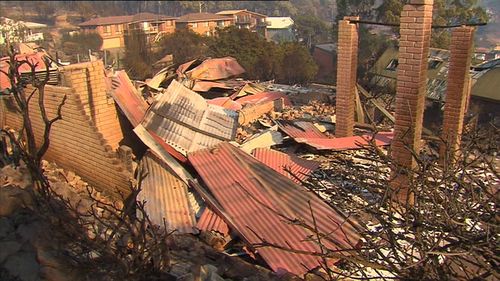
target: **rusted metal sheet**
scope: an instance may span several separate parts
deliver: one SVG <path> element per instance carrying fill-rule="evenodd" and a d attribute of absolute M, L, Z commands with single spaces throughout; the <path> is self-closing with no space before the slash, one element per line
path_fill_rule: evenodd
<path fill-rule="evenodd" d="M 283 99 L 283 106 L 293 106 L 288 97 L 285 93 L 277 92 L 262 92 L 257 94 L 249 95 L 236 99 L 235 101 L 240 104 L 242 105 L 251 104 L 256 104 L 263 103 L 276 100 L 279 99 Z"/>
<path fill-rule="evenodd" d="M 232 100 L 231 98 L 227 97 L 219 97 L 212 99 L 206 101 L 210 104 L 212 104 L 217 105 L 225 108 L 237 111 L 242 109 L 242 106 L 238 103 Z"/>
<path fill-rule="evenodd" d="M 146 102 L 141 97 L 137 90 L 132 83 L 129 78 L 125 71 L 117 71 L 111 79 L 111 94 L 114 99 L 127 118 L 135 128 L 142 120 L 147 110 L 148 106 Z"/>
<path fill-rule="evenodd" d="M 306 144 L 320 150 L 343 150 L 358 149 L 368 144 L 368 141 L 372 136 L 368 134 L 357 136 L 337 138 L 330 138 L 322 133 L 313 123 L 302 121 L 290 121 L 280 120 L 276 122 L 281 130 L 298 142 Z M 374 139 L 377 146 L 385 146 L 390 144 L 393 138 L 393 132 L 380 132 L 375 135 Z"/>
<path fill-rule="evenodd" d="M 188 158 L 223 209 L 233 222 L 235 227 L 242 237 L 251 246 L 259 243 L 263 240 L 286 247 L 291 246 L 296 249 L 306 251 L 321 251 L 316 244 L 306 239 L 311 233 L 299 226 L 287 223 L 277 213 L 282 214 L 290 218 L 302 219 L 309 225 L 314 225 L 309 208 L 308 202 L 310 202 L 319 231 L 323 233 L 328 233 L 337 245 L 327 243 L 329 248 L 351 247 L 358 242 L 359 236 L 349 222 L 344 223 L 344 216 L 336 212 L 320 199 L 317 195 L 310 192 L 239 149 L 224 141 L 212 148 L 202 150 L 189 154 Z M 311 255 L 294 253 L 270 247 L 257 248 L 258 253 L 277 274 L 288 272 L 300 275 L 319 265 L 318 258 Z"/>
<path fill-rule="evenodd" d="M 310 174 L 320 166 L 320 162 L 303 159 L 296 156 L 288 154 L 274 150 L 265 148 L 257 148 L 253 150 L 252 155 L 258 160 L 283 175 L 291 179 L 295 182 L 299 184 L 308 178 Z"/>
<path fill-rule="evenodd" d="M 358 149 L 364 146 L 368 145 L 371 135 L 366 134 L 361 136 L 344 137 L 340 138 L 296 138 L 295 140 L 298 142 L 305 143 L 319 150 L 335 150 L 340 151 L 345 150 Z M 380 132 L 374 136 L 375 144 L 377 146 L 385 146 L 390 144 L 393 138 L 393 132 Z"/>
<path fill-rule="evenodd" d="M 196 60 L 188 62 L 179 66 L 177 73 L 180 78 L 186 78 L 192 80 L 204 80 L 213 81 L 227 78 L 237 76 L 245 72 L 243 68 L 234 58 L 230 57 L 207 59 L 197 66 L 191 68 L 193 64 L 197 62 Z"/>
<path fill-rule="evenodd" d="M 209 208 L 207 206 L 203 212 L 197 223 L 196 227 L 200 230 L 203 231 L 216 231 L 224 235 L 225 236 L 229 235 L 229 229 L 228 225 L 224 222 L 222 218 L 221 218 Z"/>
<path fill-rule="evenodd" d="M 295 121 L 279 120 L 275 120 L 281 130 L 291 137 L 295 139 L 304 138 L 302 139 L 315 138 L 323 138 L 328 139 L 328 137 L 322 133 L 315 127 L 313 123 L 302 121 Z"/>
<path fill-rule="evenodd" d="M 162 161 L 149 150 L 141 161 L 147 175 L 142 181 L 141 190 L 138 195 L 138 201 L 146 201 L 145 208 L 152 222 L 163 227 L 165 219 L 166 226 L 169 231 L 175 230 L 179 233 L 197 233 L 195 228 L 196 222 L 194 214 L 190 206 L 188 196 L 187 185 L 175 175 L 173 171 Z"/>
<path fill-rule="evenodd" d="M 237 112 L 216 105 L 208 104 L 205 99 L 196 93 L 188 89 L 178 82 L 173 80 L 164 94 L 151 106 L 142 123 L 145 128 L 153 132 L 163 139 L 165 142 L 184 155 L 194 151 L 212 146 L 223 141 L 233 140 L 236 134 L 238 116 Z"/>

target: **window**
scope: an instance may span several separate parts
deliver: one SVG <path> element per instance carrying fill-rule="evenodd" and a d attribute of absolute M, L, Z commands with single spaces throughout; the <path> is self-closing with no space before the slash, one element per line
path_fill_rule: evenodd
<path fill-rule="evenodd" d="M 225 26 L 224 21 L 217 21 L 217 26 L 220 27 L 224 27 Z"/>
<path fill-rule="evenodd" d="M 441 62 L 440 60 L 429 60 L 428 65 L 428 69 L 436 69 L 440 66 Z"/>
<path fill-rule="evenodd" d="M 392 59 L 386 67 L 386 70 L 395 71 L 397 69 L 398 63 L 398 59 Z"/>
<path fill-rule="evenodd" d="M 198 27 L 197 23 L 193 23 L 192 22 L 191 27 L 196 28 Z"/>
<path fill-rule="evenodd" d="M 117 34 L 121 34 L 123 31 L 123 25 L 119 24 L 117 25 L 115 25 L 115 33 Z"/>
<path fill-rule="evenodd" d="M 102 28 L 104 29 L 103 33 L 106 34 L 111 34 L 111 27 L 110 25 L 106 25 Z"/>
<path fill-rule="evenodd" d="M 201 26 L 208 27 L 209 26 L 209 22 L 205 22 L 201 23 L 204 24 Z"/>

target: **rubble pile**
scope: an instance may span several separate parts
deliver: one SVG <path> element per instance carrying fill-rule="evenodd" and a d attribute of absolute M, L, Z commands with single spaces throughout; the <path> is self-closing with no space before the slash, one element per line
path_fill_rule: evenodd
<path fill-rule="evenodd" d="M 64 241 L 58 241 L 58 232 L 51 225 L 32 212 L 44 212 L 44 210 L 38 210 L 32 199 L 32 194 L 28 191 L 32 184 L 29 173 L 22 162 L 18 168 L 11 165 L 3 167 L 0 171 L 0 244 L 2 248 L 0 256 L 0 276 L 2 280 L 85 280 L 79 269 L 65 260 Z M 170 280 L 230 280 L 226 278 L 238 280 L 275 280 L 275 276 L 267 269 L 250 264 L 238 258 L 225 255 L 206 245 L 194 237 L 183 235 L 177 235 L 172 237 L 170 252 Z M 89 214 L 91 205 L 101 213 L 105 209 L 100 209 L 99 204 L 115 204 L 119 208 L 123 208 L 123 202 L 112 200 L 94 189 L 73 172 L 62 169 L 55 164 L 44 161 L 43 168 L 51 187 L 61 198 L 70 202 L 80 214 L 85 215 Z M 91 224 L 87 235 L 92 235 Z"/>
<path fill-rule="evenodd" d="M 317 246 L 296 238 L 311 235 L 301 226 L 290 226 L 267 208 L 271 207 L 283 215 L 311 223 L 307 202 L 313 202 L 314 210 L 327 216 L 341 227 L 327 230 L 332 224 L 319 218 L 319 228 L 328 233 L 335 233 L 335 243 L 331 245 L 332 249 L 340 249 L 357 243 L 358 235 L 350 225 L 355 224 L 356 218 L 345 219 L 339 210 L 334 210 L 305 189 L 301 184 L 316 170 L 330 162 L 326 152 L 354 150 L 368 144 L 371 135 L 364 130 L 362 135 L 348 138 L 334 138 L 335 124 L 334 87 L 315 85 L 308 88 L 276 84 L 269 82 L 244 81 L 236 77 L 245 71 L 234 58 L 227 58 L 192 61 L 178 67 L 175 79 L 161 71 L 147 83 L 147 87 L 135 88 L 124 72 L 109 73 L 111 92 L 121 110 L 131 123 L 137 136 L 149 149 L 142 161 L 148 168 L 149 175 L 139 196 L 143 200 L 153 202 L 150 210 L 155 217 L 168 219 L 165 227 L 175 229 L 178 233 L 195 234 L 218 250 L 242 256 L 268 267 L 279 276 L 290 274 L 301 276 L 321 265 L 313 255 L 297 256 L 285 248 L 290 247 L 312 252 L 318 251 Z M 391 131 L 377 134 L 374 142 L 380 146 L 388 145 L 393 137 Z M 257 248 L 263 242 L 274 243 L 276 247 Z M 154 97 L 150 96 L 152 87 L 156 93 Z M 331 264 L 340 259 L 332 259 Z"/>

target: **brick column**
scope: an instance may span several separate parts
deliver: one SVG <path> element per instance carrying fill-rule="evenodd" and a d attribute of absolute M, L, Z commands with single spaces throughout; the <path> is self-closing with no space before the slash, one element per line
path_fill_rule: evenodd
<path fill-rule="evenodd" d="M 455 153 L 459 147 L 463 127 L 464 115 L 466 111 L 466 107 L 470 92 L 469 81 L 469 72 L 472 54 L 472 47 L 474 32 L 474 28 L 463 26 L 453 30 L 450 47 L 451 54 L 448 75 L 448 79 L 445 104 L 443 126 L 442 137 L 445 142 L 440 149 L 441 159 L 445 159 L 447 151 Z"/>
<path fill-rule="evenodd" d="M 427 78 L 428 58 L 431 32 L 433 0 L 410 0 L 410 4 L 404 6 L 401 14 L 399 54 L 397 74 L 396 104 L 395 115 L 395 138 L 392 144 L 392 155 L 396 162 L 407 167 L 411 167 L 415 164 L 411 152 L 404 147 L 406 145 L 413 149 L 418 151 L 422 128 L 423 115 L 426 92 Z"/>
<path fill-rule="evenodd" d="M 335 137 L 345 137 L 353 135 L 355 106 L 355 96 L 358 53 L 358 25 L 350 22 L 350 20 L 359 20 L 359 17 L 345 17 L 344 20 L 339 21 L 338 46 L 337 73 L 336 102 L 336 122 Z"/>
<path fill-rule="evenodd" d="M 395 137 L 391 145 L 392 155 L 395 162 L 407 168 L 412 168 L 415 164 L 411 151 L 404 146 L 407 146 L 417 152 L 420 148 L 420 144 L 427 83 L 427 78 L 428 58 L 430 42 L 433 5 L 433 0 L 410 0 L 408 5 L 405 5 L 401 13 L 400 24 L 400 43 L 397 73 L 396 104 L 395 109 L 395 122 L 394 129 Z M 396 178 L 392 183 L 392 187 L 399 189 L 398 194 L 400 199 L 413 201 L 413 196 L 408 194 L 407 190 L 408 182 L 408 175 L 395 171 Z"/>

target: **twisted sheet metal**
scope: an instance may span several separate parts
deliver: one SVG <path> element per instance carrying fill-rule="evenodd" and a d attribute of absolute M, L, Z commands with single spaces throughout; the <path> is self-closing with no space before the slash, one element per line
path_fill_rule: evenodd
<path fill-rule="evenodd" d="M 238 113 L 232 110 L 226 109 L 216 105 L 208 104 L 204 98 L 198 94 L 190 90 L 175 80 L 173 80 L 166 91 L 151 107 L 147 113 L 142 123 L 146 129 L 155 133 L 176 150 L 185 155 L 190 152 L 209 147 L 226 140 L 233 140 L 236 134 L 236 130 L 238 123 Z"/>
<path fill-rule="evenodd" d="M 167 230 L 175 230 L 179 233 L 196 233 L 195 227 L 196 223 L 194 213 L 190 205 L 188 196 L 187 185 L 176 176 L 171 169 L 158 158 L 152 152 L 148 151 L 141 160 L 144 168 L 147 174 L 142 183 L 142 189 L 138 196 L 139 201 L 146 200 L 145 208 L 152 222 L 163 227 L 163 219 L 165 219 Z"/>
<path fill-rule="evenodd" d="M 287 154 L 282 152 L 270 149 L 264 148 L 257 148 L 252 151 L 252 154 L 255 158 L 279 173 L 291 179 L 295 182 L 299 184 L 303 181 L 308 178 L 310 174 L 320 166 L 320 162 L 302 159 L 294 155 Z"/>
<path fill-rule="evenodd" d="M 125 71 L 117 71 L 114 77 L 111 78 L 111 95 L 132 125 L 135 127 L 141 122 L 147 110 L 148 106 L 146 102 L 142 98 L 130 80 L 128 76 Z"/>
<path fill-rule="evenodd" d="M 335 150 L 339 151 L 343 150 L 358 149 L 368 145 L 369 141 L 373 136 L 369 134 L 365 134 L 360 136 L 356 136 L 336 138 L 330 138 L 322 133 L 313 123 L 304 121 L 292 121 L 278 120 L 276 122 L 281 130 L 298 142 L 306 144 L 320 150 Z M 374 135 L 375 146 L 385 146 L 390 144 L 394 136 L 393 132 L 380 132 Z"/>
<path fill-rule="evenodd" d="M 315 127 L 313 123 L 304 121 L 295 121 L 279 120 L 275 120 L 281 130 L 288 135 L 294 139 L 301 138 L 307 139 L 308 138 L 323 138 L 328 139 L 328 137 L 322 133 Z"/>
<path fill-rule="evenodd" d="M 345 248 L 351 248 L 357 243 L 359 236 L 351 225 L 345 221 L 345 217 L 335 211 L 314 194 L 285 177 L 229 143 L 225 142 L 219 144 L 212 148 L 202 150 L 188 155 L 188 159 L 192 164 L 210 190 L 213 195 L 234 223 L 237 230 L 250 245 L 258 245 L 262 240 L 288 248 L 292 247 L 298 250 L 310 252 L 321 252 L 317 244 L 309 240 L 314 235 L 300 226 L 288 223 L 280 214 L 292 219 L 302 220 L 310 226 L 314 226 L 309 207 L 310 202 L 319 232 L 328 234 L 332 241 L 323 241 L 330 249 Z M 288 272 L 300 275 L 319 265 L 318 257 L 312 255 L 295 253 L 271 247 L 257 248 L 258 253 L 277 274 Z"/>

